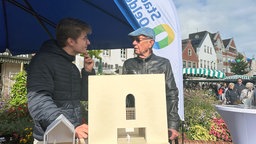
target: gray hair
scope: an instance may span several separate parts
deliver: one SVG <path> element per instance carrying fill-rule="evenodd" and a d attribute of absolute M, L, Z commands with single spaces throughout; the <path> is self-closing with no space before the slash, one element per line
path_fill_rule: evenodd
<path fill-rule="evenodd" d="M 249 82 L 247 82 L 245 87 L 249 89 L 253 89 L 254 85 L 253 83 Z"/>

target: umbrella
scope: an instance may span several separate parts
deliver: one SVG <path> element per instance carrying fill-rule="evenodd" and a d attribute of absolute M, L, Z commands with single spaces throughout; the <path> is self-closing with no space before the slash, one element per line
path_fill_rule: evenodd
<path fill-rule="evenodd" d="M 183 75 L 192 76 L 205 77 L 216 78 L 221 79 L 225 78 L 225 73 L 223 73 L 223 72 L 219 70 L 215 70 L 203 68 L 183 68 Z"/>
<path fill-rule="evenodd" d="M 103 49 L 126 48 L 131 46 L 129 39 L 127 34 L 133 30 L 126 20 L 125 18 L 118 8 L 113 0 L 101 1 L 103 0 L 61 0 L 63 1 L 55 0 L 2 0 L 0 3 L 0 52 L 4 52 L 7 48 L 13 55 L 22 54 L 36 53 L 43 41 L 55 37 L 55 27 L 59 20 L 65 17 L 71 17 L 80 19 L 85 21 L 92 26 L 93 32 L 89 38 L 91 42 L 91 47 L 88 49 Z"/>

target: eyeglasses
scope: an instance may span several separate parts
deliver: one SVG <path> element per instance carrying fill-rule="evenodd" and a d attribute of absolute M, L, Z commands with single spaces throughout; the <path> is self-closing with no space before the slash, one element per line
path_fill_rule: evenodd
<path fill-rule="evenodd" d="M 132 41 L 136 41 L 138 43 L 142 42 L 140 41 L 148 40 L 152 40 L 152 38 L 141 38 L 141 39 L 138 37 L 134 37 L 133 36 Z"/>
<path fill-rule="evenodd" d="M 87 35 L 83 37 L 83 40 L 88 40 L 88 35 Z"/>

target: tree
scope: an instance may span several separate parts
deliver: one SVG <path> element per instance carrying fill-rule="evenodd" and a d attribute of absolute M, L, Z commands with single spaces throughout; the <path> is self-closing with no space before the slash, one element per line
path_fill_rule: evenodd
<path fill-rule="evenodd" d="M 244 56 L 242 54 L 238 53 L 238 55 L 235 60 L 230 62 L 231 69 L 231 73 L 232 72 L 238 75 L 242 75 L 248 73 L 249 71 L 249 64 L 245 59 L 244 61 Z"/>
<path fill-rule="evenodd" d="M 103 59 L 100 57 L 100 55 L 102 52 L 102 50 L 88 50 L 88 53 L 92 59 L 94 56 L 95 58 L 101 60 L 99 59 Z"/>

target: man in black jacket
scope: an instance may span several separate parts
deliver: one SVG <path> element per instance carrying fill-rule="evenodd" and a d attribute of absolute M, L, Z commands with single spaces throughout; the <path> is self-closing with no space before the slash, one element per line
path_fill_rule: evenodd
<path fill-rule="evenodd" d="M 242 78 L 238 78 L 237 80 L 237 84 L 236 82 L 234 89 L 236 89 L 238 93 L 239 96 L 241 96 L 241 91 L 244 89 L 246 89 L 245 85 L 243 83 Z"/>
<path fill-rule="evenodd" d="M 34 120 L 33 136 L 35 140 L 34 143 L 42 143 L 45 130 L 58 116 L 62 114 L 74 125 L 76 138 L 82 139 L 87 138 L 88 128 L 87 124 L 82 124 L 82 119 L 80 101 L 83 100 L 87 100 L 88 80 L 88 75 L 96 74 L 93 68 L 94 63 L 87 53 L 87 47 L 90 43 L 87 35 L 91 33 L 91 27 L 86 23 L 77 19 L 69 18 L 65 18 L 60 21 L 56 29 L 56 40 L 49 40 L 44 43 L 37 54 L 33 57 L 27 70 L 27 88 L 28 106 L 30 114 Z M 84 68 L 80 71 L 73 62 L 75 60 L 75 56 L 80 53 L 84 54 Z"/>
<path fill-rule="evenodd" d="M 171 65 L 168 59 L 154 55 L 152 50 L 155 40 L 155 34 L 154 32 L 151 28 L 145 27 L 136 30 L 128 34 L 132 39 L 133 41 L 132 43 L 134 47 L 134 51 L 137 56 L 137 57 L 126 60 L 123 65 L 123 74 L 159 74 L 164 73 L 165 75 L 166 93 L 167 107 L 168 129 L 171 134 L 169 138 L 172 140 L 179 136 L 178 130 L 179 128 L 179 123 L 180 119 L 178 113 L 178 89 L 175 82 L 174 76 L 172 70 Z"/>

